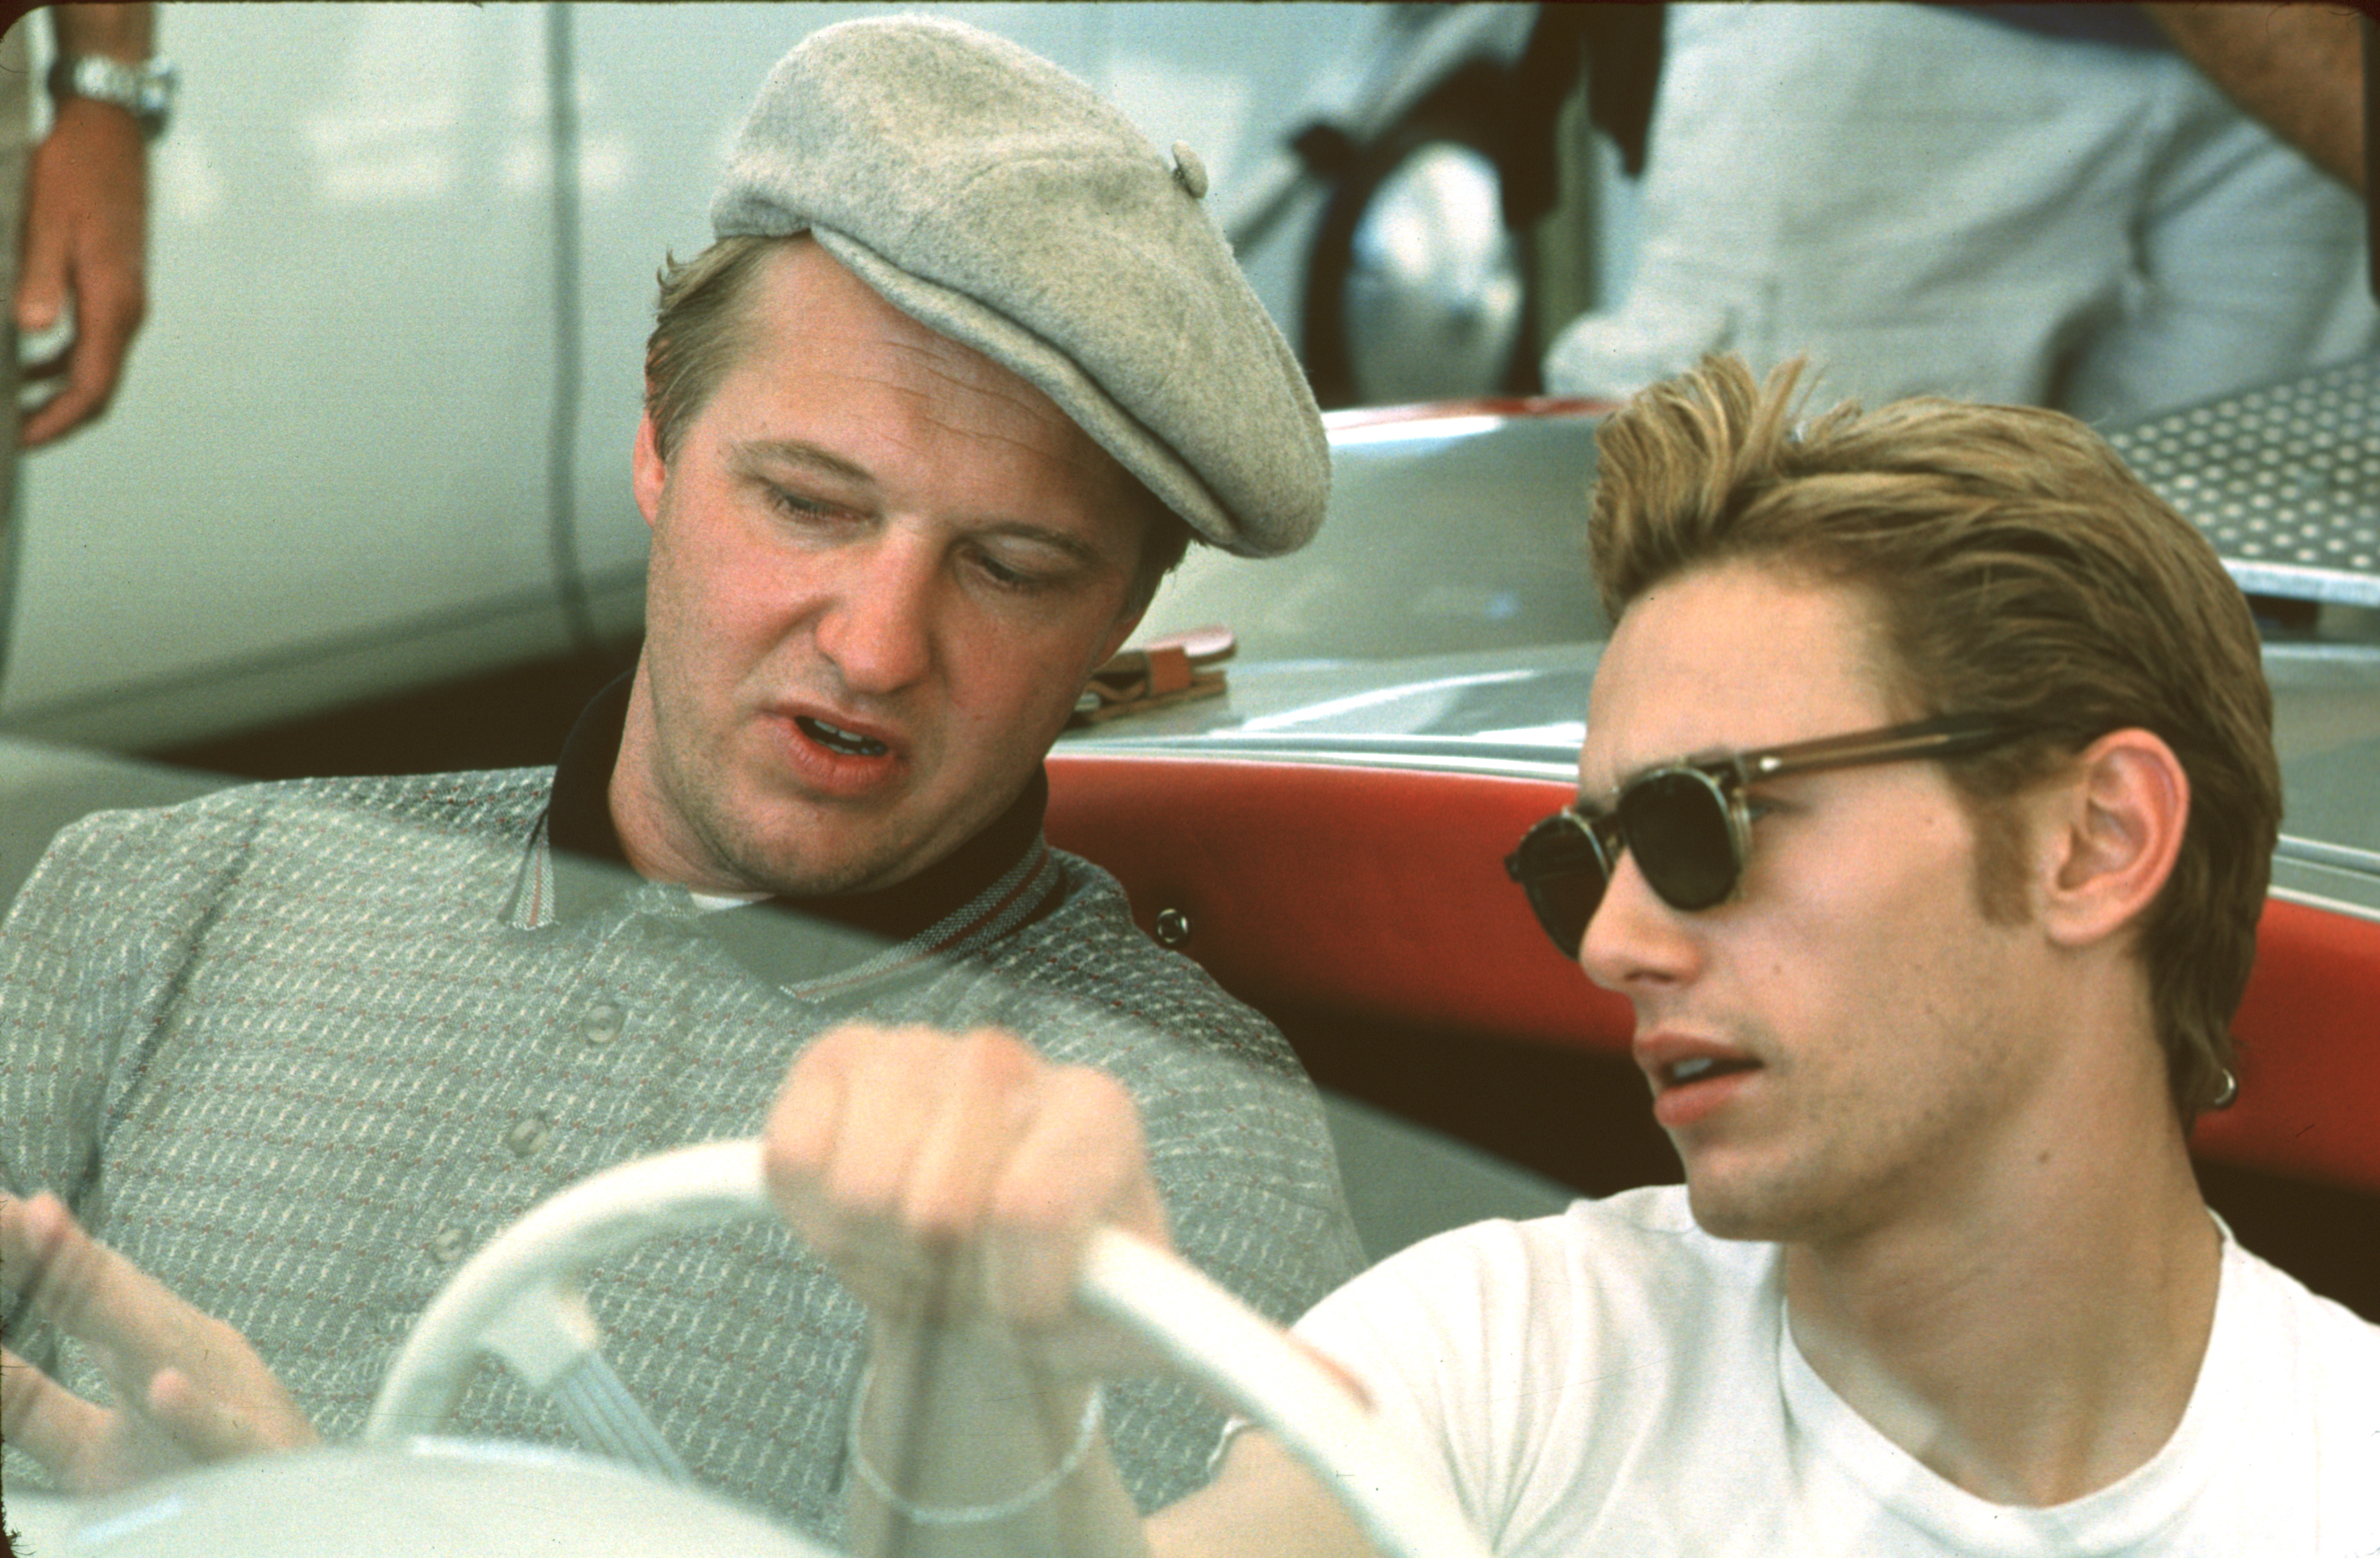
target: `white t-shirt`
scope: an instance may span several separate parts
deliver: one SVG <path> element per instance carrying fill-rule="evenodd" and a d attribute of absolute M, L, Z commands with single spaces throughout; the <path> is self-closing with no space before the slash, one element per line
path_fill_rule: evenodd
<path fill-rule="evenodd" d="M 1362 1379 L 1386 1421 L 1444 1481 L 1497 1552 L 1509 1558 L 1919 1555 L 1969 1558 L 2372 1558 L 2380 1553 L 2380 1330 L 2224 1239 L 2219 1292 L 2208 1352 L 2182 1423 L 2154 1459 L 2106 1490 L 2046 1509 L 1997 1504 L 1956 1488 L 1885 1438 L 1810 1371 L 1785 1325 L 1780 1248 L 1710 1238 L 1694 1225 L 1682 1186 L 1579 1202 L 1557 1218 L 1478 1224 L 1424 1242 L 1384 1262 L 1318 1305 L 1296 1330 Z"/>

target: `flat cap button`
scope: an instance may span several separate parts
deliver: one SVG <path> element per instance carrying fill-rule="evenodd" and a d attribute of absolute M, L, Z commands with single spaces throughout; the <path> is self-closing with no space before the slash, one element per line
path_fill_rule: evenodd
<path fill-rule="evenodd" d="M 450 1226 L 438 1231 L 429 1241 L 427 1248 L 433 1259 L 443 1264 L 452 1264 L 460 1260 L 469 1248 L 469 1235 L 462 1227 Z"/>
<path fill-rule="evenodd" d="M 1202 161 L 1191 147 L 1182 142 L 1175 142 L 1172 148 L 1173 162 L 1172 176 L 1177 184 L 1194 199 L 1203 199 L 1208 189 L 1208 176 Z"/>
<path fill-rule="evenodd" d="M 1192 929 L 1188 916 L 1177 908 L 1167 908 L 1160 911 L 1155 918 L 1154 928 L 1156 938 L 1161 945 L 1170 948 L 1179 948 L 1190 939 Z"/>

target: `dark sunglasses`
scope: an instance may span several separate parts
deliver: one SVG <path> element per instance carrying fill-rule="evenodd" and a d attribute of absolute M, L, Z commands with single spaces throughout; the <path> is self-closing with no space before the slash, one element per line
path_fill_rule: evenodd
<path fill-rule="evenodd" d="M 1752 752 L 1683 760 L 1634 776 L 1622 786 L 1610 811 L 1592 814 L 1569 806 L 1535 825 L 1504 864 L 1509 876 L 1523 887 L 1539 923 L 1565 957 L 1574 959 L 1625 848 L 1654 891 L 1671 907 L 1689 912 L 1709 909 L 1733 897 L 1741 883 L 1751 844 L 1751 814 L 1744 793 L 1747 785 L 1798 774 L 1906 760 L 1952 758 L 1983 751 L 2017 738 L 2025 729 L 1985 717 L 1949 717 Z"/>

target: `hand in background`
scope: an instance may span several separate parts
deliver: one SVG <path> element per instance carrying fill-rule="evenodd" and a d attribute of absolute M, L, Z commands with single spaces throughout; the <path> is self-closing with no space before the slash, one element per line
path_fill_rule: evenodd
<path fill-rule="evenodd" d="M 23 264 L 14 307 L 18 331 L 30 334 L 52 329 L 71 311 L 72 334 L 55 355 L 24 367 L 28 380 L 59 380 L 50 398 L 24 415 L 18 442 L 28 449 L 55 441 L 102 415 L 119 384 L 132 339 L 145 317 L 146 149 L 140 127 L 128 113 L 111 104 L 72 98 L 59 102 L 52 132 L 33 150 L 27 176 Z"/>

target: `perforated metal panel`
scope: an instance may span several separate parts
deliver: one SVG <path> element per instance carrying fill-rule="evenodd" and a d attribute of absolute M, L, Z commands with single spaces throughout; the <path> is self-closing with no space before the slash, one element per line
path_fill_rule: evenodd
<path fill-rule="evenodd" d="M 2251 594 L 2380 607 L 2380 358 L 2359 361 L 2279 384 L 2223 396 L 2110 434 L 2109 441 L 2148 485 L 2210 537 L 2235 579 Z"/>

